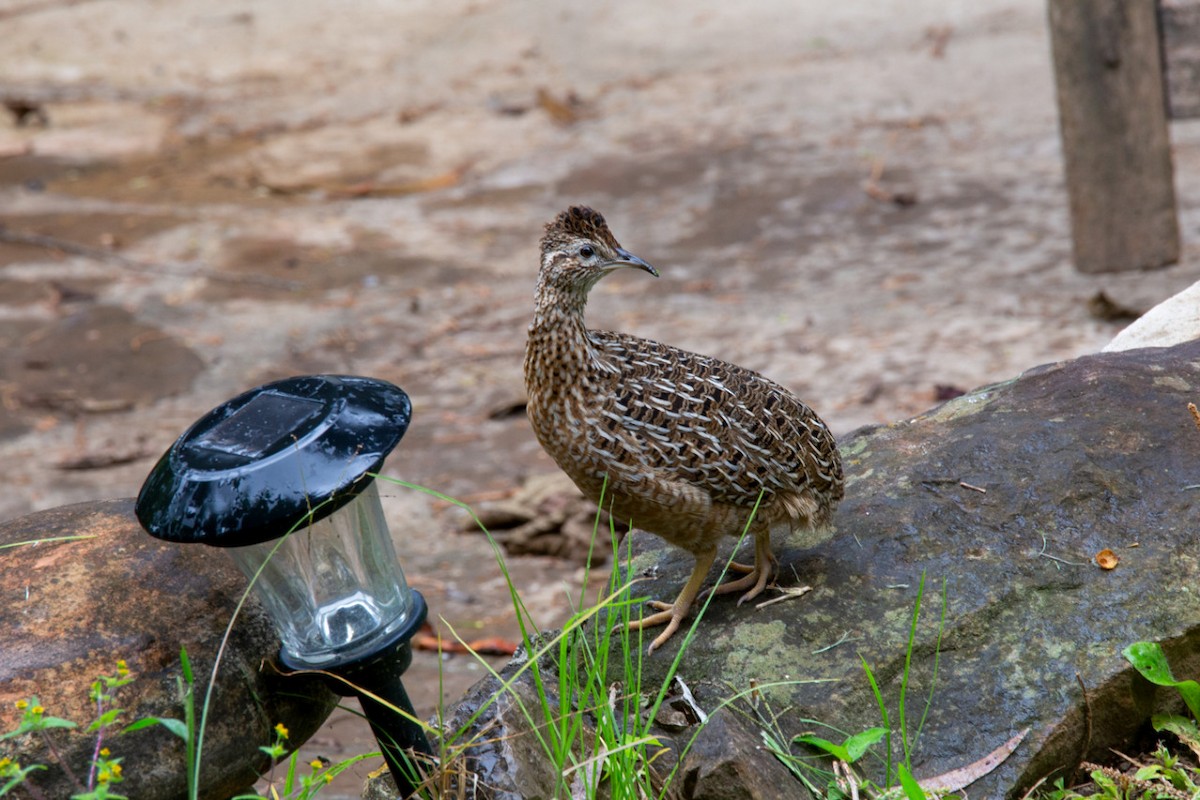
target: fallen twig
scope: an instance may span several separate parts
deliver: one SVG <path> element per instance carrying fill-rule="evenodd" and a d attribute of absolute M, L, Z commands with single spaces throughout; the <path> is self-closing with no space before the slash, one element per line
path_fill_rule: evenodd
<path fill-rule="evenodd" d="M 756 605 L 756 609 L 762 609 L 771 605 L 791 599 L 799 598 L 813 590 L 811 586 L 793 587 L 795 588 L 775 586 L 775 589 L 784 595 L 761 602 Z"/>
<path fill-rule="evenodd" d="M 918 779 L 918 783 L 926 790 L 937 791 L 956 792 L 996 769 L 1019 745 L 1030 731 L 1027 727 L 983 758 L 965 767 L 926 779 Z"/>
<path fill-rule="evenodd" d="M 847 762 L 838 759 L 834 761 L 833 765 L 835 780 L 844 793 L 848 793 L 852 800 L 859 800 L 860 796 L 859 791 L 859 781 L 858 777 Z"/>
<path fill-rule="evenodd" d="M 1043 544 L 1042 550 L 1038 553 L 1038 557 L 1043 557 L 1052 561 L 1071 566 L 1081 567 L 1089 565 L 1086 563 L 1074 562 L 1046 553 L 1046 548 L 1048 544 L 1048 538 L 1044 533 L 1042 534 Z"/>

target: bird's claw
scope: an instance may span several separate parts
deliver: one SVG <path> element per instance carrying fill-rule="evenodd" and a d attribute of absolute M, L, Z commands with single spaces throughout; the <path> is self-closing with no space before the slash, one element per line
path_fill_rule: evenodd
<path fill-rule="evenodd" d="M 640 630 L 665 624 L 665 629 L 651 642 L 646 653 L 651 654 L 663 644 L 678 630 L 687 610 L 677 611 L 675 604 L 658 601 L 647 601 L 647 605 L 657 610 L 657 613 L 629 622 L 625 629 L 632 631 Z M 611 630 L 616 634 L 623 626 L 619 624 Z"/>
<path fill-rule="evenodd" d="M 652 641 L 647 650 L 647 655 L 651 654 L 659 647 L 667 641 L 678 629 L 681 623 L 681 617 L 673 615 L 664 630 Z"/>

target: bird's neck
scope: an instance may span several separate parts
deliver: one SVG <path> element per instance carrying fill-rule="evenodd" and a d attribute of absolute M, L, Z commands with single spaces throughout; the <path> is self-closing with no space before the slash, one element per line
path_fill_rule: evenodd
<path fill-rule="evenodd" d="M 565 386 L 584 380 L 596 363 L 597 355 L 595 346 L 589 337 L 584 319 L 586 294 L 563 290 L 550 284 L 539 283 L 536 294 L 534 319 L 529 327 L 525 361 L 526 379 L 542 386 Z"/>

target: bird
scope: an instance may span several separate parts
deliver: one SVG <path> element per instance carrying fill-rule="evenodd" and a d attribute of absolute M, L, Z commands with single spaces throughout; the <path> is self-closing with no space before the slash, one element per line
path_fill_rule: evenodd
<path fill-rule="evenodd" d="M 775 573 L 776 561 L 771 546 L 771 532 L 825 528 L 843 494 L 843 473 L 835 439 L 822 419 L 790 391 L 756 372 L 724 361 L 630 334 L 586 328 L 584 314 L 590 291 L 601 279 L 618 270 L 634 269 L 658 278 L 657 268 L 620 246 L 600 212 L 578 204 L 563 211 L 545 226 L 523 367 L 529 420 L 537 441 L 589 500 L 598 503 L 624 524 L 649 532 L 694 555 L 694 570 L 673 603 L 650 601 L 656 612 L 629 623 L 631 630 L 665 626 L 647 648 L 651 654 L 676 632 L 692 606 L 716 558 L 722 537 L 750 532 L 754 542 L 754 564 L 730 563 L 730 570 L 745 574 L 711 589 L 718 594 L 742 592 L 738 605 L 759 596 Z"/>

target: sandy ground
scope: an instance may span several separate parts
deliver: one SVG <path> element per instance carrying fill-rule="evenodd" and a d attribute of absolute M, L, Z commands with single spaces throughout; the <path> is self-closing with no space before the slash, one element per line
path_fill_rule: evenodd
<path fill-rule="evenodd" d="M 1173 125 L 1186 257 L 1179 266 L 1152 273 L 1086 277 L 1073 271 L 1043 3 L 1032 0 L 876 2 L 598 2 L 583 6 L 489 1 L 376 3 L 84 0 L 0 0 L 0 94 L 19 103 L 0 122 L 0 222 L 21 241 L 0 243 L 0 481 L 0 519 L 72 502 L 135 494 L 152 462 L 188 424 L 222 400 L 274 378 L 317 372 L 363 373 L 395 381 L 414 398 L 414 423 L 386 472 L 473 503 L 504 496 L 528 477 L 552 471 L 521 414 L 521 359 L 542 225 L 570 202 L 588 202 L 606 213 L 623 244 L 661 269 L 659 281 L 629 273 L 597 289 L 589 320 L 743 363 L 795 388 L 840 432 L 921 412 L 945 393 L 1013 376 L 1027 367 L 1098 350 L 1125 324 L 1096 318 L 1088 303 L 1101 290 L 1120 305 L 1142 310 L 1196 281 L 1200 129 Z M 454 533 L 463 515 L 429 496 L 390 489 L 385 502 L 408 574 L 440 621 L 470 637 L 516 633 L 501 575 L 481 537 Z M 578 568 L 547 558 L 518 558 L 509 563 L 539 625 L 561 620 Z M 420 652 L 407 684 L 422 714 L 438 706 L 438 670 L 449 702 L 483 672 L 468 660 Z M 364 725 L 339 713 L 309 748 L 334 759 L 368 747 Z M 356 797 L 360 772 L 326 796 Z"/>

